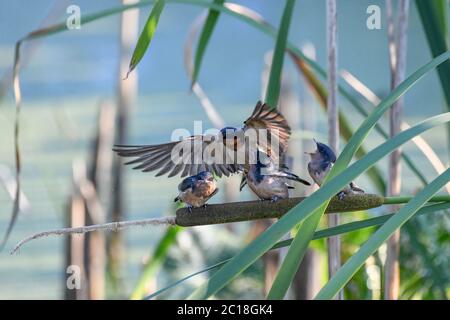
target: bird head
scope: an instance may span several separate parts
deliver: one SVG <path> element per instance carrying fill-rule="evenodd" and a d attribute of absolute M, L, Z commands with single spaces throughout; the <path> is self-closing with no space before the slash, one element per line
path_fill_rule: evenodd
<path fill-rule="evenodd" d="M 230 139 L 231 138 L 235 138 L 236 136 L 236 134 L 237 128 L 233 127 L 225 127 L 221 129 L 220 132 L 221 133 L 224 140 Z"/>
<path fill-rule="evenodd" d="M 212 173 L 208 171 L 203 171 L 199 173 L 198 173 L 197 177 L 202 180 L 204 180 L 210 182 L 214 181 L 214 177 Z"/>
<path fill-rule="evenodd" d="M 238 141 L 239 131 L 237 128 L 233 127 L 225 127 L 220 130 L 221 136 L 222 134 L 223 144 L 228 147 L 232 146 L 235 151 L 237 150 L 238 145 Z"/>
<path fill-rule="evenodd" d="M 316 144 L 317 150 L 313 153 L 308 153 L 311 157 L 312 160 L 317 160 L 329 162 L 334 163 L 336 160 L 336 156 L 334 152 L 330 147 L 323 143 L 321 143 L 313 139 Z"/>

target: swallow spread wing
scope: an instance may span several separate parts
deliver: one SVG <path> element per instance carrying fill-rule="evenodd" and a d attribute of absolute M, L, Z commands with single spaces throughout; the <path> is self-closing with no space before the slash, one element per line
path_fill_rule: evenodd
<path fill-rule="evenodd" d="M 228 127 L 224 128 L 216 135 L 194 135 L 178 141 L 155 145 L 116 145 L 113 150 L 120 156 L 137 158 L 126 163 L 137 165 L 133 168 L 146 172 L 157 171 L 156 176 L 166 175 L 170 178 L 179 174 L 183 177 L 197 174 L 202 171 L 210 171 L 220 177 L 223 175 L 228 176 L 233 173 L 240 172 L 242 164 L 236 154 L 239 145 L 244 145 L 241 140 L 249 130 L 253 129 L 256 134 L 256 144 L 247 146 L 250 153 L 255 153 L 260 148 L 276 158 L 277 153 L 270 150 L 272 145 L 278 146 L 281 153 L 286 149 L 291 130 L 285 118 L 277 111 L 272 109 L 266 104 L 258 102 L 251 116 L 244 122 L 244 126 L 239 129 Z"/>
<path fill-rule="evenodd" d="M 259 100 L 252 114 L 244 123 L 244 131 L 250 128 L 254 129 L 255 131 L 259 133 L 258 138 L 258 143 L 263 151 L 271 157 L 270 148 L 272 140 L 278 139 L 277 143 L 280 147 L 279 154 L 282 155 L 286 150 L 288 145 L 288 141 L 291 133 L 291 129 L 283 115 L 277 111 L 270 108 L 267 104 L 262 104 Z M 265 137 L 267 141 L 267 145 L 264 146 L 265 142 L 261 134 L 263 132 L 266 132 L 267 136 Z M 263 129 L 263 131 L 258 130 Z"/>

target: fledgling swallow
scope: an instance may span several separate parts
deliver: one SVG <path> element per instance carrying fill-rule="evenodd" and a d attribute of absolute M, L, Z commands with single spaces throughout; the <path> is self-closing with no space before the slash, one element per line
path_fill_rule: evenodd
<path fill-rule="evenodd" d="M 267 158 L 266 164 L 260 161 L 260 153 L 258 153 L 257 161 L 256 164 L 251 164 L 245 167 L 240 187 L 240 191 L 247 184 L 252 191 L 262 200 L 267 200 L 276 201 L 280 199 L 285 199 L 289 198 L 289 189 L 294 189 L 294 187 L 288 184 L 288 180 L 296 181 L 306 185 L 311 185 L 308 181 L 302 179 L 296 175 L 288 171 L 288 168 L 284 166 L 277 167 L 267 154 L 262 156 Z"/>
<path fill-rule="evenodd" d="M 286 120 L 276 109 L 272 109 L 266 104 L 258 102 L 251 116 L 244 122 L 244 126 L 240 128 L 228 127 L 222 128 L 217 135 L 194 135 L 178 141 L 154 145 L 142 145 L 138 146 L 126 145 L 116 145 L 113 150 L 121 157 L 137 157 L 125 164 L 139 164 L 132 169 L 139 169 L 145 172 L 159 170 L 155 176 L 167 175 L 171 177 L 179 174 L 183 177 L 197 174 L 203 171 L 210 171 L 219 177 L 223 175 L 227 176 L 240 170 L 240 164 L 250 163 L 249 158 L 260 150 L 266 151 L 272 157 L 276 157 L 278 153 L 270 151 L 271 145 L 278 145 L 281 153 L 286 149 L 291 130 Z M 203 155 L 212 150 L 222 150 L 221 159 L 204 159 Z M 245 137 L 253 133 L 250 129 L 254 129 L 256 140 L 248 145 Z M 236 156 L 238 148 L 242 151 L 244 145 L 246 154 L 244 158 Z M 177 154 L 177 159 L 173 160 L 172 153 Z M 187 159 L 193 160 L 194 156 L 196 161 L 186 161 Z M 264 133 L 259 129 L 265 129 Z"/>
<path fill-rule="evenodd" d="M 195 175 L 186 178 L 179 184 L 178 188 L 179 192 L 178 196 L 174 200 L 174 202 L 180 201 L 186 204 L 186 206 L 191 213 L 193 207 L 206 207 L 206 202 L 220 190 L 216 186 L 215 182 L 214 177 L 209 171 L 203 171 Z"/>
<path fill-rule="evenodd" d="M 318 142 L 314 140 L 316 144 L 317 150 L 313 153 L 306 153 L 310 155 L 311 159 L 308 165 L 308 171 L 312 179 L 320 186 L 323 182 L 326 176 L 336 161 L 336 156 L 334 152 L 330 147 L 323 143 Z M 343 198 L 345 194 L 364 193 L 364 190 L 359 187 L 353 182 L 352 182 L 342 190 L 338 195 L 339 199 Z"/>

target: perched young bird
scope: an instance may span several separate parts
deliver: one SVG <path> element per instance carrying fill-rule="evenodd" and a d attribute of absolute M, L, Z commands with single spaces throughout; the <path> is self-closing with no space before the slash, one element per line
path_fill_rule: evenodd
<path fill-rule="evenodd" d="M 228 127 L 223 128 L 217 135 L 195 135 L 176 141 L 155 145 L 143 145 L 139 146 L 125 145 L 116 145 L 113 150 L 117 152 L 119 156 L 137 158 L 125 164 L 138 164 L 132 169 L 139 169 L 144 172 L 157 171 L 156 176 L 167 175 L 171 177 L 179 174 L 183 177 L 197 174 L 202 171 L 210 171 L 220 177 L 223 175 L 228 176 L 239 171 L 240 165 L 256 161 L 249 161 L 245 159 L 254 159 L 257 150 L 263 150 L 275 157 L 286 149 L 291 130 L 286 120 L 277 110 L 258 102 L 251 116 L 244 122 L 244 126 L 240 128 Z M 279 150 L 271 150 L 272 146 L 278 145 Z M 237 156 L 239 152 L 243 152 L 244 157 Z M 250 135 L 252 139 L 248 143 Z"/>
<path fill-rule="evenodd" d="M 196 175 L 185 178 L 178 186 L 179 194 L 174 200 L 174 202 L 179 201 L 184 202 L 189 211 L 191 211 L 193 207 L 206 207 L 206 202 L 217 193 L 219 189 L 216 186 L 213 175 L 210 172 L 204 171 Z"/>
<path fill-rule="evenodd" d="M 325 144 L 315 141 L 317 149 L 314 153 L 307 153 L 311 156 L 311 160 L 308 164 L 308 171 L 312 179 L 320 186 L 323 182 L 326 176 L 336 161 L 336 156 L 334 152 L 330 147 Z M 352 182 L 342 190 L 338 195 L 341 200 L 345 194 L 364 193 L 364 191 L 360 188 L 353 182 Z"/>
<path fill-rule="evenodd" d="M 280 199 L 284 199 L 289 198 L 288 189 L 295 189 L 287 183 L 290 180 L 296 181 L 310 186 L 310 183 L 300 178 L 296 175 L 288 171 L 286 167 L 277 167 L 269 157 L 265 156 L 268 159 L 267 164 L 262 163 L 260 157 L 260 153 L 258 153 L 256 164 L 252 164 L 244 168 L 244 173 L 241 181 L 240 190 L 247 184 L 252 191 L 262 200 L 270 200 L 274 202 Z"/>

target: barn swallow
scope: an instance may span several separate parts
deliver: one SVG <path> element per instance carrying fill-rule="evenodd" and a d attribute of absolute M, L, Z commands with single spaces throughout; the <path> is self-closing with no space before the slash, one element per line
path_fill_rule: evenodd
<path fill-rule="evenodd" d="M 265 151 L 274 159 L 286 149 L 291 130 L 286 120 L 276 109 L 272 109 L 266 104 L 258 102 L 251 116 L 246 120 L 241 128 L 227 127 L 221 129 L 217 135 L 194 135 L 178 141 L 154 145 L 142 145 L 138 146 L 124 145 L 116 145 L 113 150 L 123 157 L 137 157 L 125 164 L 139 164 L 132 169 L 139 169 L 145 172 L 159 170 L 155 176 L 167 175 L 171 177 L 179 174 L 183 177 L 197 174 L 203 171 L 209 171 L 220 177 L 223 175 L 227 176 L 240 170 L 240 165 L 251 162 L 249 157 L 256 154 L 258 149 Z M 203 156 L 212 150 L 222 150 L 220 154 L 221 159 L 215 157 L 207 159 Z M 247 155 L 240 158 L 236 155 L 238 150 L 246 149 Z M 254 133 L 257 137 L 248 143 L 247 137 Z M 278 146 L 279 150 L 270 150 L 273 145 Z M 173 154 L 177 155 L 174 160 Z"/>
<path fill-rule="evenodd" d="M 191 213 L 193 207 L 206 207 L 206 202 L 217 193 L 219 189 L 216 186 L 215 182 L 214 177 L 210 172 L 206 171 L 202 171 L 196 175 L 185 178 L 178 186 L 179 194 L 174 200 L 174 202 L 179 201 L 185 203 L 187 208 Z"/>
<path fill-rule="evenodd" d="M 241 181 L 240 190 L 247 184 L 252 191 L 262 200 L 270 200 L 274 202 L 280 199 L 285 199 L 289 198 L 288 189 L 294 189 L 294 187 L 288 184 L 288 180 L 296 181 L 310 186 L 310 183 L 302 179 L 296 175 L 288 171 L 288 168 L 284 166 L 278 166 L 266 155 L 262 154 L 262 156 L 267 158 L 267 164 L 262 163 L 260 157 L 261 153 L 257 153 L 257 160 L 256 164 L 251 164 L 245 167 L 243 176 Z"/>
<path fill-rule="evenodd" d="M 312 179 L 320 186 L 323 182 L 326 176 L 336 161 L 336 156 L 334 152 L 330 147 L 325 144 L 315 141 L 317 149 L 314 153 L 308 153 L 312 159 L 308 164 L 308 171 Z M 364 190 L 357 186 L 354 182 L 350 182 L 350 184 L 343 189 L 338 195 L 339 199 L 343 199 L 345 194 L 364 193 Z"/>

